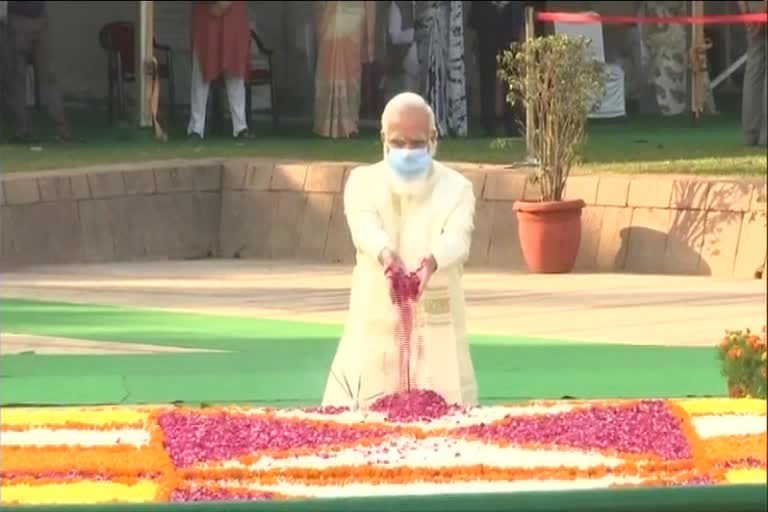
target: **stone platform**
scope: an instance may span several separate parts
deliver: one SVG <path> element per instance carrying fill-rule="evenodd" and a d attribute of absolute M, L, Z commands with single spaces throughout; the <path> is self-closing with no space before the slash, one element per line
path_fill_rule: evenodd
<path fill-rule="evenodd" d="M 341 191 L 353 163 L 300 162 L 261 160 L 196 160 L 153 163 L 6 175 L 0 181 L 0 267 L 7 269 L 26 265 L 174 259 L 245 258 L 340 263 L 351 263 L 355 255 L 343 214 Z M 684 176 L 599 176 L 572 176 L 566 196 L 584 199 L 583 239 L 577 263 L 578 271 L 708 275 L 720 277 L 751 278 L 765 263 L 765 179 L 724 180 Z M 524 270 L 512 204 L 517 199 L 537 199 L 538 191 L 523 172 L 499 166 L 455 164 L 474 183 L 477 200 L 476 229 L 468 267 Z"/>

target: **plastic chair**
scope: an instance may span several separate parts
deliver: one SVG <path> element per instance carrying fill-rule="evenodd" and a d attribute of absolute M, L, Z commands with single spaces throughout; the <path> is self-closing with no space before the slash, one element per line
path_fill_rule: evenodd
<path fill-rule="evenodd" d="M 626 116 L 625 83 L 625 75 L 621 65 L 606 63 L 604 47 L 603 28 L 601 23 L 582 25 L 554 22 L 555 33 L 575 37 L 582 36 L 591 40 L 592 44 L 590 50 L 594 59 L 604 65 L 605 85 L 603 96 L 590 114 L 589 118 L 613 118 Z M 583 14 L 597 14 L 592 11 Z"/>

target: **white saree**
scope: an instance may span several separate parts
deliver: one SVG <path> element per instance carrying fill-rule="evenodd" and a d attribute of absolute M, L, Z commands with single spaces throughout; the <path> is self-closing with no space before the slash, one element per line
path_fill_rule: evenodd
<path fill-rule="evenodd" d="M 399 391 L 399 354 L 395 337 L 398 315 L 390 300 L 388 283 L 377 257 L 386 246 L 397 252 L 409 270 L 415 270 L 423 257 L 433 254 L 439 269 L 432 277 L 418 305 L 416 331 L 422 335 L 423 353 L 412 352 L 411 363 L 417 389 L 432 389 L 451 403 L 468 405 L 477 403 L 477 386 L 466 333 L 464 297 L 461 281 L 463 264 L 468 257 L 474 222 L 475 199 L 471 182 L 455 171 L 435 161 L 426 192 L 420 197 L 398 196 L 392 192 L 385 162 L 352 170 L 344 191 L 345 214 L 357 252 L 352 282 L 349 311 L 344 333 L 333 361 L 323 400 L 323 406 L 367 407 L 380 396 Z"/>

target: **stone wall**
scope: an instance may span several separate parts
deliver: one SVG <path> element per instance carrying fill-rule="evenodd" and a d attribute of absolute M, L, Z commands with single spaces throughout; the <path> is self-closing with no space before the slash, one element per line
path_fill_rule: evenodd
<path fill-rule="evenodd" d="M 192 166 L 167 163 L 150 166 L 123 166 L 103 168 L 95 170 L 59 171 L 4 176 L 0 193 L 0 265 L 7 267 L 30 264 L 124 261 L 139 259 L 169 259 L 198 258 L 217 254 L 219 221 L 221 210 L 221 163 L 202 163 Z"/>
<path fill-rule="evenodd" d="M 316 163 L 257 160 L 224 161 L 179 161 L 5 176 L 0 183 L 0 265 L 6 268 L 27 264 L 120 261 L 140 259 L 246 258 L 283 259 L 350 263 L 355 256 L 343 214 L 341 191 L 353 163 Z M 578 271 L 690 274 L 750 278 L 764 264 L 766 243 L 765 212 L 765 179 L 730 181 L 693 177 L 572 176 L 567 189 L 567 197 L 584 198 L 583 239 L 577 263 Z M 496 166 L 455 164 L 474 184 L 477 200 L 476 229 L 468 266 L 502 268 L 519 271 L 525 269 L 517 234 L 517 221 L 511 207 L 515 199 L 536 199 L 538 192 L 525 173 Z"/>

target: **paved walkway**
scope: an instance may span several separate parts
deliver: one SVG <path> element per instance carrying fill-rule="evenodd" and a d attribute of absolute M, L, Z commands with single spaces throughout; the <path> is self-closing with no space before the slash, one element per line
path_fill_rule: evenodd
<path fill-rule="evenodd" d="M 181 348 L 147 344 L 119 343 L 44 336 L 22 334 L 2 333 L 0 341 L 0 355 L 7 354 L 16 354 L 32 352 L 43 355 L 65 354 L 72 355 L 86 355 L 107 354 L 111 355 L 130 354 L 184 353 L 205 352 L 221 352 L 216 350 Z"/>
<path fill-rule="evenodd" d="M 543 275 L 514 274 L 506 272 L 470 271 L 465 277 L 470 332 L 573 340 L 578 341 L 676 345 L 713 345 L 728 328 L 760 328 L 766 320 L 766 282 L 756 280 L 724 280 L 716 278 L 599 274 Z M 132 306 L 172 310 L 334 323 L 342 323 L 346 313 L 351 268 L 342 266 L 229 260 L 187 262 L 135 263 L 41 267 L 20 272 L 0 274 L 0 296 Z"/>

